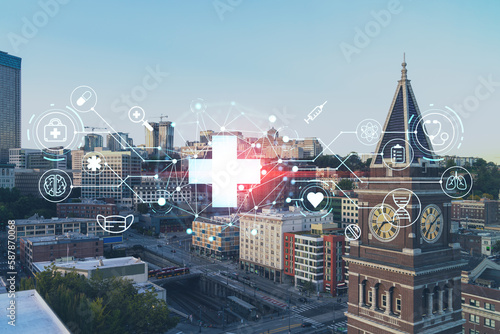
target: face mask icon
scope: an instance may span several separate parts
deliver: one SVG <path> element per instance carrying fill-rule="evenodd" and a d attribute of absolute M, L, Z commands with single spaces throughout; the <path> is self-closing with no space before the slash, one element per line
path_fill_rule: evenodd
<path fill-rule="evenodd" d="M 450 175 L 447 180 L 446 183 L 446 189 L 450 191 L 457 190 L 458 190 L 462 191 L 467 190 L 467 184 L 466 180 L 462 175 L 458 175 L 458 171 L 455 171 L 454 174 Z"/>
<path fill-rule="evenodd" d="M 105 216 L 98 214 L 96 219 L 100 227 L 104 230 L 110 233 L 121 233 L 127 230 L 132 224 L 134 220 L 134 216 L 132 214 L 125 216 L 117 215 Z"/>

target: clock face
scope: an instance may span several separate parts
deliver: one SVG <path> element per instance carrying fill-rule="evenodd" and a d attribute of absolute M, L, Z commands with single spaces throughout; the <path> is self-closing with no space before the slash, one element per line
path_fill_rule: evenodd
<path fill-rule="evenodd" d="M 443 220 L 442 213 L 438 206 L 434 205 L 428 205 L 423 212 L 420 221 L 420 228 L 421 234 L 424 240 L 431 243 L 437 241 L 440 236 L 442 232 L 443 226 Z"/>
<path fill-rule="evenodd" d="M 398 216 L 395 214 L 395 210 L 391 206 L 384 204 L 385 205 L 380 205 L 374 208 L 370 214 L 369 224 L 370 230 L 377 239 L 385 242 L 393 240 L 399 232 L 400 228 L 400 224 Z"/>

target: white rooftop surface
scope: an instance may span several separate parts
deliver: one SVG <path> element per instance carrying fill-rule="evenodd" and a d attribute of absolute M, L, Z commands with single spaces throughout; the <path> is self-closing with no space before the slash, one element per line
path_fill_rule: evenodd
<path fill-rule="evenodd" d="M 0 333 L 21 333 L 26 334 L 37 333 L 35 334 L 44 333 L 58 334 L 61 333 L 70 333 L 50 308 L 35 290 L 29 290 L 16 292 L 16 316 L 15 327 L 8 324 L 9 320 L 5 315 L 0 323 Z M 6 312 L 11 299 L 8 298 L 8 294 L 0 294 L 0 308 Z"/>
<path fill-rule="evenodd" d="M 145 262 L 137 258 L 131 257 L 123 257 L 121 258 L 100 259 L 91 258 L 87 258 L 83 260 L 72 261 L 64 262 L 56 262 L 55 264 L 57 268 L 67 268 L 69 269 L 74 268 L 80 270 L 92 270 L 98 268 L 104 268 L 121 267 Z M 39 262 L 33 263 L 40 271 L 44 271 L 46 267 L 50 266 L 54 262 L 49 261 Z M 99 265 L 101 260 L 102 260 L 103 265 Z"/>

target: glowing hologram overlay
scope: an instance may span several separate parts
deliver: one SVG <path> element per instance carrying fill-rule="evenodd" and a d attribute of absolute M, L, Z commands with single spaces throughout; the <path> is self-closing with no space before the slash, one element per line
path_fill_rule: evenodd
<path fill-rule="evenodd" d="M 237 159 L 237 137 L 233 136 L 214 136 L 212 139 L 212 153 L 213 159 L 189 159 L 189 184 L 212 184 L 212 207 L 237 207 L 237 184 L 260 184 L 260 172 L 261 166 L 260 159 Z"/>

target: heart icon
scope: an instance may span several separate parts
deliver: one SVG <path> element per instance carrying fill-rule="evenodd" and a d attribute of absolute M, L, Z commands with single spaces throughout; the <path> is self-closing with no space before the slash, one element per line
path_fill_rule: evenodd
<path fill-rule="evenodd" d="M 307 199 L 313 206 L 315 208 L 319 205 L 324 198 L 324 197 L 323 193 L 319 192 L 314 193 L 312 192 L 311 192 L 307 194 Z"/>

